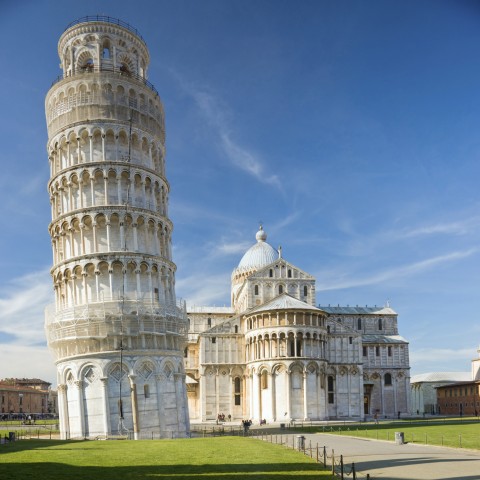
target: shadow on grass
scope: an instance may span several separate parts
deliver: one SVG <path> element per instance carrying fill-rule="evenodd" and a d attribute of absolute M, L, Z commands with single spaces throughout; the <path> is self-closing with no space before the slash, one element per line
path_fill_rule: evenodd
<path fill-rule="evenodd" d="M 431 475 L 432 471 L 429 466 L 438 465 L 443 463 L 450 464 L 452 463 L 452 459 L 448 458 L 428 457 L 429 456 L 421 457 L 409 458 L 398 456 L 400 457 L 388 457 L 388 460 L 367 460 L 365 461 L 357 460 L 355 464 L 357 472 L 372 473 L 373 477 L 371 478 L 375 478 L 375 474 L 374 471 L 378 469 L 385 469 L 387 463 L 389 468 L 402 467 L 408 467 L 418 465 L 422 465 L 423 469 Z M 458 463 L 458 473 L 450 477 L 444 476 L 440 477 L 444 480 L 478 480 L 480 477 L 478 474 L 468 475 L 462 476 L 462 468 L 461 463 L 468 462 L 475 462 L 480 463 L 477 458 L 466 459 L 468 458 L 459 459 L 455 459 L 455 463 Z M 397 477 L 388 476 L 389 480 L 398 480 Z M 437 468 L 433 471 L 438 471 L 438 468 Z M 410 476 L 405 478 L 414 478 Z M 383 474 L 381 478 L 385 478 Z"/>
<path fill-rule="evenodd" d="M 0 464 L 0 479 L 5 480 L 17 480 L 21 478 L 38 478 L 44 480 L 58 480 L 62 479 L 77 480 L 93 479 L 110 480 L 126 479 L 130 480 L 159 478 L 181 480 L 191 479 L 200 476 L 207 478 L 211 477 L 217 480 L 242 478 L 268 480 L 291 480 L 293 476 L 297 479 L 318 478 L 321 468 L 315 464 L 296 463 L 268 464 L 240 464 L 176 465 L 104 467 L 94 466 L 73 466 L 60 463 L 18 463 Z M 331 477 L 326 475 L 325 479 Z"/>
<path fill-rule="evenodd" d="M 73 447 L 70 449 L 64 447 L 69 444 L 63 440 L 41 440 L 33 439 L 31 440 L 18 440 L 14 442 L 9 442 L 0 445 L 0 460 L 2 453 L 7 453 L 24 451 L 28 450 L 28 451 L 40 449 L 45 450 L 52 449 L 58 446 L 62 446 L 62 450 L 73 450 L 77 449 Z M 75 444 L 84 442 L 88 442 L 88 440 L 75 440 Z M 1 467 L 1 460 L 0 462 L 0 469 Z"/>

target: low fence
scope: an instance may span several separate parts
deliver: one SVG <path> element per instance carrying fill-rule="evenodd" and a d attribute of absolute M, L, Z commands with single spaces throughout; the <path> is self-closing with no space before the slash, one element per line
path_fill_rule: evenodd
<path fill-rule="evenodd" d="M 331 470 L 332 475 L 343 480 L 349 477 L 356 479 L 374 479 L 368 474 L 359 472 L 354 463 L 344 463 L 343 455 L 336 456 L 334 450 L 328 451 L 326 447 L 318 444 L 312 444 L 311 440 L 307 441 L 304 435 L 283 433 L 273 433 L 256 429 L 251 429 L 240 426 L 220 426 L 206 427 L 202 427 L 192 428 L 191 436 L 199 437 L 236 436 L 243 436 L 284 446 L 284 447 L 300 451 L 314 460 L 325 468 Z"/>
<path fill-rule="evenodd" d="M 18 440 L 37 439 L 47 439 L 52 440 L 52 436 L 56 437 L 59 431 L 54 431 L 47 429 L 37 429 L 21 430 L 10 431 L 2 430 L 0 432 L 0 444 L 7 444 L 10 442 Z"/>
<path fill-rule="evenodd" d="M 310 439 L 308 443 L 303 435 L 276 434 L 255 430 L 247 434 L 253 438 L 271 443 L 282 445 L 287 448 L 295 449 L 304 453 L 327 469 L 331 469 L 331 472 L 334 477 L 344 480 L 348 477 L 355 479 L 374 479 L 368 474 L 358 472 L 354 462 L 347 464 L 344 463 L 343 455 L 336 456 L 333 449 L 328 453 L 326 446 L 321 446 L 318 444 L 313 445 Z"/>

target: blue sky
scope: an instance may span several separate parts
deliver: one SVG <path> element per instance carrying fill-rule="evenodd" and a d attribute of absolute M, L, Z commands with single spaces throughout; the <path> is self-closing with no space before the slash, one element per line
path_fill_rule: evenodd
<path fill-rule="evenodd" d="M 0 376 L 41 377 L 54 383 L 55 371 L 43 334 L 43 308 L 53 300 L 49 271 L 52 255 L 47 228 L 50 218 L 44 98 L 52 82 L 60 73 L 56 42 L 68 23 L 85 15 L 103 14 L 118 17 L 139 29 L 151 52 L 149 78 L 161 94 L 166 112 L 167 138 L 167 174 L 171 184 L 170 215 L 174 223 L 174 260 L 177 265 L 177 295 L 192 304 L 229 305 L 230 274 L 253 239 L 261 220 L 274 248 L 282 244 L 284 258 L 317 277 L 317 303 L 325 305 L 381 305 L 388 301 L 399 314 L 400 333 L 410 341 L 412 374 L 434 371 L 468 371 L 480 340 L 480 261 L 480 189 L 480 60 L 480 3 L 463 1 L 300 1 L 264 0 L 90 1 L 0 1 L 0 59 L 4 69 L 0 76 L 2 156 L 0 183 L 0 203 L 4 217 L 0 239 Z"/>

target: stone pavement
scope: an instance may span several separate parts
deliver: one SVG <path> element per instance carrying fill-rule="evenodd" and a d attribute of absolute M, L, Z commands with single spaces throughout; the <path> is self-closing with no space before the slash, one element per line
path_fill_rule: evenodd
<path fill-rule="evenodd" d="M 351 463 L 355 462 L 355 471 L 359 474 L 358 478 L 366 478 L 366 473 L 370 474 L 370 479 L 407 480 L 480 480 L 480 452 L 471 450 L 408 444 L 398 445 L 393 442 L 380 441 L 325 434 L 306 434 L 298 433 L 305 436 L 307 447 L 310 441 L 312 446 L 327 447 L 327 453 L 329 456 L 334 449 L 336 461 L 342 454 L 346 471 L 350 471 Z M 288 430 L 289 435 L 293 435 L 293 430 Z"/>

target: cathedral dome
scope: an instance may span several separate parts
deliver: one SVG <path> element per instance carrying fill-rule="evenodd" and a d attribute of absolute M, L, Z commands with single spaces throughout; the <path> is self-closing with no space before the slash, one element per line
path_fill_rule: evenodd
<path fill-rule="evenodd" d="M 278 252 L 270 245 L 266 242 L 267 236 L 261 225 L 259 230 L 256 234 L 257 243 L 250 247 L 243 256 L 237 268 L 240 270 L 248 270 L 252 269 L 256 270 L 270 264 L 271 263 L 278 259 Z"/>

